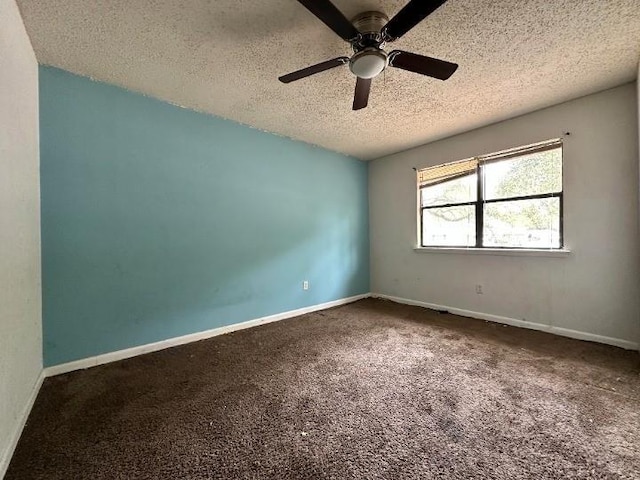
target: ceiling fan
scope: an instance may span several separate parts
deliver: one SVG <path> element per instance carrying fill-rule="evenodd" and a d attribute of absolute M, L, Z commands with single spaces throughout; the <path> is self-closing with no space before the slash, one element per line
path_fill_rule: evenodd
<path fill-rule="evenodd" d="M 390 20 L 382 12 L 372 11 L 361 13 L 350 21 L 328 0 L 297 0 L 344 40 L 350 43 L 354 53 L 350 58 L 345 56 L 335 58 L 279 77 L 280 82 L 288 83 L 340 66 L 348 64 L 352 73 L 357 76 L 353 106 L 353 111 L 367 107 L 372 78 L 378 75 L 388 66 L 395 67 L 442 80 L 448 79 L 458 68 L 457 64 L 401 50 L 394 50 L 388 53 L 383 49 L 387 44 L 400 38 L 443 4 L 447 0 L 412 0 Z"/>

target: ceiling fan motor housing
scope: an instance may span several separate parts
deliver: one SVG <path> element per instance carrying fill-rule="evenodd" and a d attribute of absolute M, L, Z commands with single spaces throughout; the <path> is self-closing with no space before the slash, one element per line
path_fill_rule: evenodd
<path fill-rule="evenodd" d="M 352 48 L 356 53 L 366 48 L 375 47 L 382 49 L 384 46 L 384 39 L 381 31 L 388 21 L 388 17 L 384 13 L 373 11 L 369 11 L 360 14 L 353 18 L 352 22 L 355 28 L 359 31 L 360 35 L 351 41 Z"/>
<path fill-rule="evenodd" d="M 351 21 L 358 31 L 364 35 L 369 34 L 379 34 L 383 27 L 387 24 L 389 19 L 384 13 L 376 11 L 368 11 L 359 14 L 355 17 Z"/>

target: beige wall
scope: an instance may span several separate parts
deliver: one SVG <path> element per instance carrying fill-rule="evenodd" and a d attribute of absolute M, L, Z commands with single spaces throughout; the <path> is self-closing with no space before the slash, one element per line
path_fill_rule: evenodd
<path fill-rule="evenodd" d="M 25 413 L 42 370 L 42 352 L 39 172 L 38 123 L 38 73 L 36 60 L 14 0 L 0 0 L 0 478 L 3 475 L 16 438 L 20 431 Z"/>
<path fill-rule="evenodd" d="M 586 333 L 582 338 L 591 338 L 632 348 L 639 339 L 640 294 L 640 255 L 638 201 L 638 138 L 636 85 L 629 84 L 373 161 L 370 166 L 371 288 L 372 292 L 499 317 L 561 329 L 557 333 L 571 334 L 563 330 Z M 416 192 L 414 167 L 425 167 L 561 136 L 566 130 L 572 133 L 564 142 L 565 244 L 573 253 L 562 258 L 480 255 L 456 253 L 419 253 L 412 250 L 416 243 Z M 484 294 L 476 295 L 475 284 L 483 285 Z"/>

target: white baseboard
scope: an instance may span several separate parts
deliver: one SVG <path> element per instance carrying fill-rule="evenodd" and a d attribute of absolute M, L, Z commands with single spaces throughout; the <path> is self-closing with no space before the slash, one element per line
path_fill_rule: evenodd
<path fill-rule="evenodd" d="M 515 319 L 513 318 L 478 312 L 447 306 L 435 304 L 382 294 L 375 293 L 371 293 L 371 297 L 389 300 L 398 303 L 422 307 L 434 310 L 445 310 L 452 314 L 504 324 L 512 326 L 536 330 L 576 339 L 589 341 L 611 345 L 630 350 L 639 350 L 638 343 L 616 338 L 610 337 L 559 327 Z"/>
<path fill-rule="evenodd" d="M 18 420 L 10 437 L 10 442 L 0 457 L 0 479 L 4 478 L 10 462 L 30 413 L 41 387 L 45 377 L 44 370 L 42 370 L 39 375 L 24 406 L 20 417 Z"/>
<path fill-rule="evenodd" d="M 45 368 L 44 372 L 46 377 L 58 375 L 74 371 L 121 360 L 152 352 L 209 338 L 228 333 L 294 317 L 321 310 L 354 302 L 371 296 L 367 293 L 285 312 L 217 328 L 138 346 L 94 356 Z"/>

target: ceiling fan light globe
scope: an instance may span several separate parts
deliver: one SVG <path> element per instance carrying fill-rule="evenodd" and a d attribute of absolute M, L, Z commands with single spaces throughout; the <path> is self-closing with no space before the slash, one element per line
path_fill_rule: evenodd
<path fill-rule="evenodd" d="M 349 65 L 351 72 L 359 78 L 368 79 L 374 78 L 382 72 L 387 65 L 387 56 L 383 51 L 376 49 L 365 50 L 354 55 L 350 60 Z"/>

